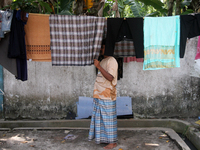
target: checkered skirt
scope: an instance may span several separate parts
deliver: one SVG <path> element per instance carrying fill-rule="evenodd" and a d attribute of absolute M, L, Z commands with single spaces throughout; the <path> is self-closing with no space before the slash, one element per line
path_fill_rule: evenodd
<path fill-rule="evenodd" d="M 94 102 L 94 107 L 91 120 L 89 135 L 89 140 L 91 140 L 95 138 L 95 142 L 98 144 L 103 143 L 116 143 L 117 141 L 117 124 L 116 105 L 116 101 L 106 100 L 96 99 L 95 97 Z"/>

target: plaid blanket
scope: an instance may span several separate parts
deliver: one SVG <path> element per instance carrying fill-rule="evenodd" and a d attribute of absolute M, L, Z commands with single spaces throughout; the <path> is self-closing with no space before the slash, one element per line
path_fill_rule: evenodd
<path fill-rule="evenodd" d="M 98 144 L 103 143 L 116 143 L 117 141 L 117 124 L 116 105 L 116 101 L 106 100 L 96 99 L 95 97 L 94 102 L 94 109 L 92 115 L 91 122 L 90 126 L 89 137 L 88 136 L 89 141 L 95 138 L 95 142 Z"/>
<path fill-rule="evenodd" d="M 106 20 L 106 19 L 102 17 L 84 16 L 78 16 L 58 15 L 50 15 L 49 19 L 50 27 L 51 50 L 52 58 L 52 65 L 55 66 L 82 66 L 89 65 L 93 64 L 93 59 L 98 59 L 100 49 L 103 36 L 103 31 Z"/>

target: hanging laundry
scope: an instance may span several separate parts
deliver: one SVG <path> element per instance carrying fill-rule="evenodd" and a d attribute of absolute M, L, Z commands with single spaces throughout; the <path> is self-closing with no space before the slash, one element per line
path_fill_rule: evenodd
<path fill-rule="evenodd" d="M 200 35 L 198 38 L 197 48 L 196 57 L 195 55 L 194 65 L 191 67 L 190 76 L 192 76 L 200 78 Z"/>
<path fill-rule="evenodd" d="M 118 64 L 118 75 L 117 78 L 118 76 L 117 80 L 120 80 L 120 78 L 123 78 L 123 58 L 122 58 L 118 57 L 120 58 L 115 58 Z"/>
<path fill-rule="evenodd" d="M 0 42 L 0 65 L 4 67 L 6 69 L 11 73 L 16 76 L 17 76 L 17 68 L 16 59 L 12 59 L 7 57 L 8 52 L 8 48 L 9 44 L 10 33 L 6 33 L 8 34 L 5 34 L 5 36 Z"/>
<path fill-rule="evenodd" d="M 134 46 L 133 41 L 119 41 L 121 42 L 116 42 L 115 45 L 114 53 L 114 57 L 121 57 L 123 56 L 123 62 L 127 62 L 126 63 L 133 61 L 139 62 L 143 62 L 143 58 L 136 58 L 135 54 L 135 50 Z M 125 56 L 134 56 L 132 57 L 124 57 Z M 118 67 L 119 69 L 119 66 Z"/>
<path fill-rule="evenodd" d="M 195 58 L 195 60 L 200 59 L 200 35 L 198 38 L 197 51 Z"/>
<path fill-rule="evenodd" d="M 114 50 L 114 54 L 112 54 L 116 57 L 132 56 L 135 56 L 135 50 L 134 46 L 133 41 L 118 41 L 120 42 L 116 42 L 115 45 Z"/>
<path fill-rule="evenodd" d="M 143 18 L 125 18 L 127 19 L 121 18 L 108 18 L 107 21 L 107 32 L 105 50 L 105 55 L 109 56 L 113 56 L 114 54 L 115 47 L 115 43 L 121 41 L 132 41 L 134 44 L 134 48 L 136 49 L 132 49 L 132 53 L 128 53 L 127 56 L 131 56 L 135 55 L 133 54 L 134 52 L 137 58 L 142 58 L 144 57 L 144 53 L 143 48 L 144 50 L 143 39 Z M 126 53 L 122 54 L 125 55 L 126 55 Z"/>
<path fill-rule="evenodd" d="M 194 14 L 190 15 L 180 15 L 180 58 L 183 58 L 185 53 L 185 49 L 187 38 L 192 38 L 196 36 L 199 36 L 200 34 L 200 14 Z"/>
<path fill-rule="evenodd" d="M 144 22 L 144 57 L 143 70 L 154 70 L 158 69 L 169 68 L 180 67 L 180 56 L 179 52 L 180 34 L 180 16 L 172 16 L 170 17 L 145 17 Z"/>
<path fill-rule="evenodd" d="M 82 66 L 89 65 L 93 64 L 93 59 L 98 59 L 102 41 L 103 35 L 103 31 L 106 19 L 101 17 L 85 16 L 79 16 L 57 15 L 50 15 L 49 19 L 50 23 L 50 31 L 52 59 L 52 65 L 55 66 Z"/>
<path fill-rule="evenodd" d="M 127 63 L 134 61 L 139 62 L 144 62 L 144 59 L 142 58 L 137 58 L 134 56 L 132 57 L 124 57 L 124 62 Z"/>
<path fill-rule="evenodd" d="M 10 58 L 16 58 L 17 64 L 17 74 L 16 78 L 23 81 L 26 81 L 28 77 L 27 72 L 27 64 L 26 53 L 25 40 L 25 36 L 24 25 L 27 23 L 21 20 L 21 16 L 23 16 L 23 12 L 20 10 L 14 10 L 11 26 L 10 39 L 9 38 L 8 56 Z"/>
<path fill-rule="evenodd" d="M 30 59 L 33 61 L 45 61 L 50 62 L 51 60 L 50 40 L 50 34 L 49 19 L 49 15 L 45 14 L 38 14 L 30 13 L 29 16 L 27 23 L 25 26 L 25 39 L 27 56 L 28 61 Z"/>
<path fill-rule="evenodd" d="M 123 41 L 115 42 L 114 51 L 114 57 L 118 57 L 131 56 L 135 56 L 135 50 L 133 40 L 127 40 Z M 107 21 L 105 24 L 104 31 L 104 36 L 103 34 L 104 39 L 106 39 L 107 31 Z"/>
<path fill-rule="evenodd" d="M 8 9 L 4 11 L 0 10 L 0 14 L 1 12 L 3 14 L 2 23 L 2 31 L 5 32 L 10 32 L 11 25 L 13 14 L 13 10 Z"/>
<path fill-rule="evenodd" d="M 11 28 L 10 41 L 8 52 L 8 57 L 11 58 L 18 58 L 25 59 L 26 57 L 25 43 L 24 36 L 25 32 L 24 34 L 24 25 L 20 18 L 21 18 L 21 14 L 20 16 L 21 10 L 17 11 L 18 10 L 15 10 L 13 15 L 14 15 L 13 19 L 12 20 Z"/>

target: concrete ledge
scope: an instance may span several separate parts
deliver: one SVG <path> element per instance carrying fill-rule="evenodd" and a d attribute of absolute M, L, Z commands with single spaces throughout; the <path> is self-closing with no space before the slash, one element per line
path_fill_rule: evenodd
<path fill-rule="evenodd" d="M 185 121 L 180 120 L 176 119 L 135 119 L 118 119 L 118 127 L 124 127 L 122 128 L 129 127 L 164 127 L 171 128 L 177 132 L 181 133 L 190 126 L 192 126 L 191 124 Z M 0 121 L 0 128 L 11 128 L 11 129 L 19 127 L 89 127 L 90 125 L 90 119 L 82 119 L 80 120 L 48 120 L 30 121 Z"/>
<path fill-rule="evenodd" d="M 175 132 L 183 134 L 194 144 L 197 149 L 200 149 L 200 133 L 194 128 L 193 128 L 192 124 L 188 123 L 188 122 L 176 119 L 118 119 L 118 128 L 128 129 L 129 128 L 150 128 L 154 127 L 169 128 L 174 130 Z M 34 129 L 32 128 L 39 129 L 61 129 L 78 128 L 82 129 L 87 128 L 85 129 L 89 128 L 90 124 L 90 119 L 82 119 L 80 120 L 49 120 L 29 121 L 0 121 L 0 129 L 6 128 L 7 129 L 16 129 L 14 130 L 21 129 Z"/>
<path fill-rule="evenodd" d="M 196 131 L 196 129 L 192 127 L 190 127 L 187 131 L 185 135 L 186 135 L 186 136 L 193 144 L 198 150 L 200 150 L 200 131 Z"/>

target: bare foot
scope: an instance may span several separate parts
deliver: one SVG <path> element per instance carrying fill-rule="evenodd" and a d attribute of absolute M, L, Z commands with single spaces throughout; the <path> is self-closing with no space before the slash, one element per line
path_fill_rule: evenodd
<path fill-rule="evenodd" d="M 108 145 L 103 148 L 105 149 L 112 149 L 117 146 L 117 143 L 112 143 L 108 144 Z"/>

